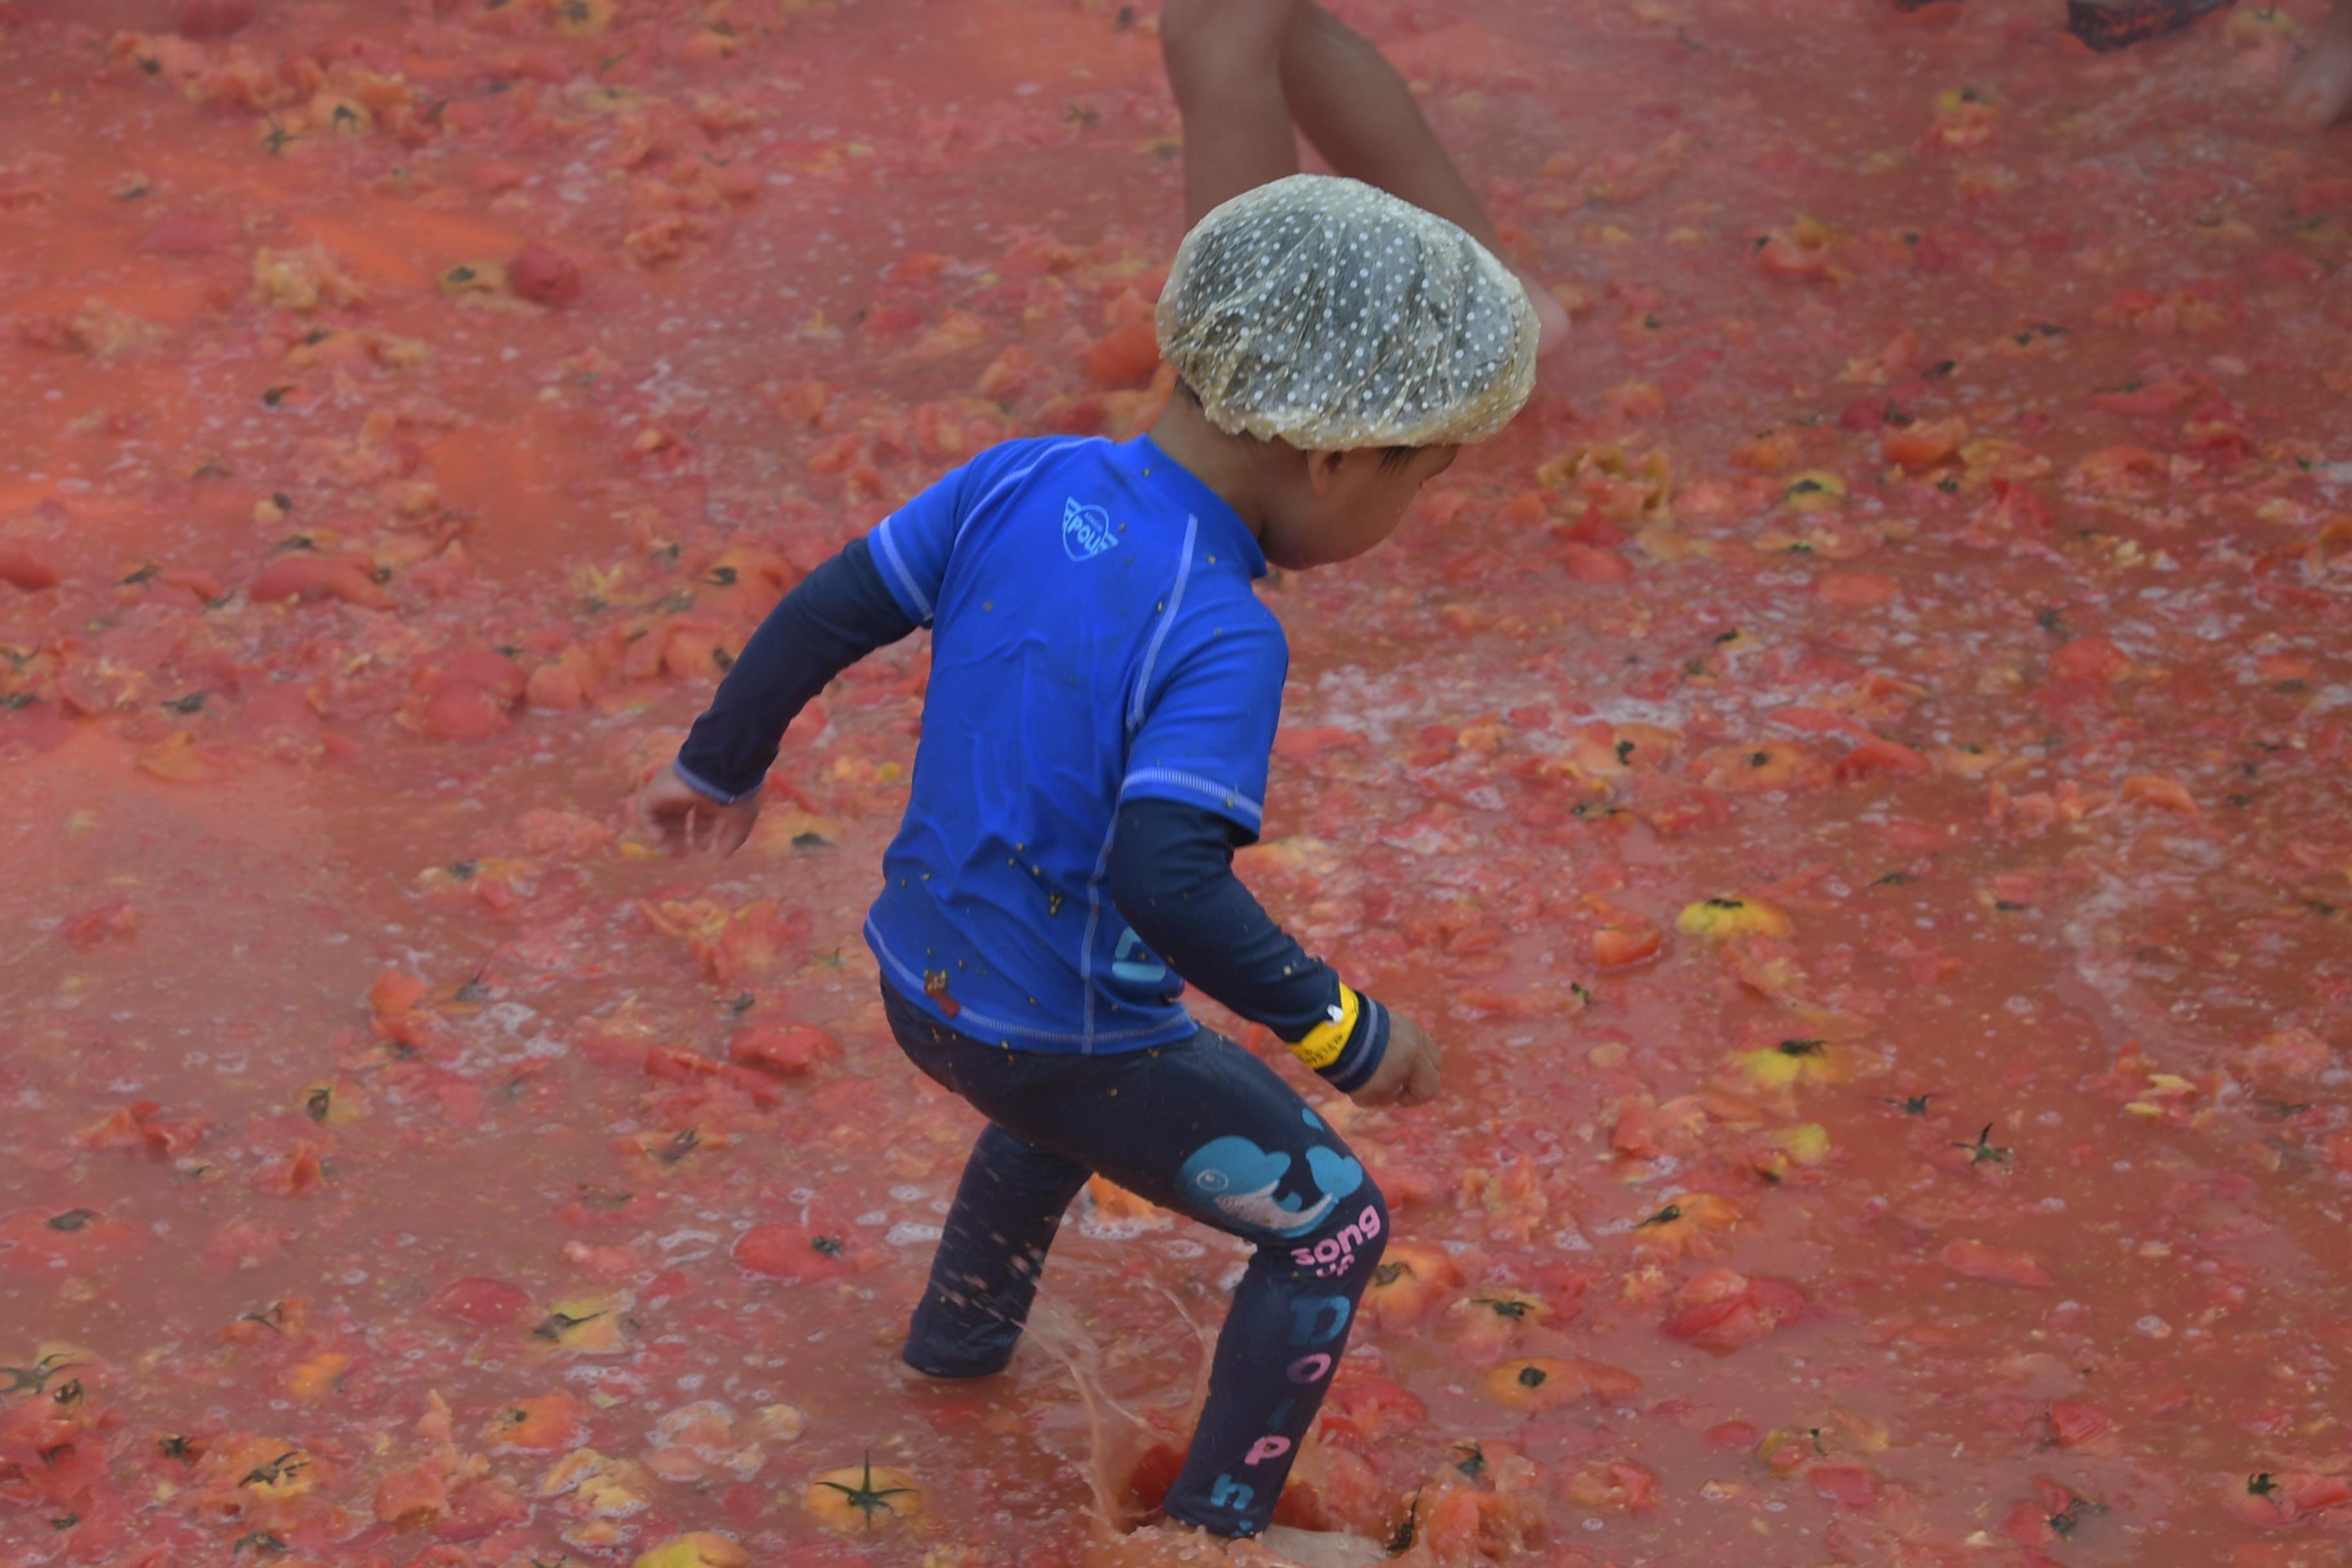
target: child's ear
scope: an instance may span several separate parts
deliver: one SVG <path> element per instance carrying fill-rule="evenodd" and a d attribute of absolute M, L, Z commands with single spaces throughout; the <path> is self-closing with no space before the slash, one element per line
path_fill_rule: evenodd
<path fill-rule="evenodd" d="M 1341 451 L 1309 451 L 1306 455 L 1310 489 L 1317 500 L 1325 500 L 1349 454 Z"/>

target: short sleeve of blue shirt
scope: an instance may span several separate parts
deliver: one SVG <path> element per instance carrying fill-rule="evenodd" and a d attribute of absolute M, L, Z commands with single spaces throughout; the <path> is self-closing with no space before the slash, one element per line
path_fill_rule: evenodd
<path fill-rule="evenodd" d="M 1222 628 L 1200 624 L 1190 647 L 1160 650 L 1171 663 L 1155 695 L 1148 692 L 1144 714 L 1132 738 L 1119 798 L 1154 798 L 1202 806 L 1241 826 L 1255 838 L 1262 826 L 1271 749 L 1276 730 L 1289 654 L 1277 621 L 1253 603 L 1236 626 Z"/>
<path fill-rule="evenodd" d="M 959 500 L 968 468 L 953 470 L 875 526 L 867 537 L 869 552 L 892 596 L 919 626 L 931 623 L 950 557 L 961 508 Z"/>
<path fill-rule="evenodd" d="M 1028 475 L 1037 465 L 1045 449 L 1060 444 L 1036 440 L 1005 442 L 948 474 L 877 524 L 867 535 L 869 551 L 895 600 L 919 626 L 932 623 L 954 545 L 966 519 L 1002 491 Z"/>

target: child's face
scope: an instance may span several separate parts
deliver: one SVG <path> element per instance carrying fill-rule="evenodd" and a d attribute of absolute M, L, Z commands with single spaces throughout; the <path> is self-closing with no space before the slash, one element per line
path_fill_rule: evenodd
<path fill-rule="evenodd" d="M 1286 486 L 1268 508 L 1260 543 L 1270 564 L 1297 571 L 1349 560 L 1372 549 L 1394 531 L 1421 487 L 1450 466 L 1459 452 L 1457 445 L 1416 448 L 1405 462 L 1390 461 L 1380 448 L 1307 453 L 1298 484 Z"/>

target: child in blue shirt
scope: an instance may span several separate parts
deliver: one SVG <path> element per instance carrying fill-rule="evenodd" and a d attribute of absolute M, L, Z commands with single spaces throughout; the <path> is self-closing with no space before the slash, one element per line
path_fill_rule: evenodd
<path fill-rule="evenodd" d="M 989 1118 L 963 1174 L 903 1354 L 919 1372 L 949 1378 L 993 1374 L 1009 1362 L 1061 1215 L 1091 1173 L 1257 1245 L 1216 1347 L 1208 1395 L 1168 1515 L 1223 1536 L 1261 1532 L 1343 1350 L 1354 1308 L 1390 1232 L 1383 1197 L 1337 1132 L 1258 1058 L 1193 1022 L 1180 999 L 1188 982 L 1283 1038 L 1306 1066 L 1361 1104 L 1421 1104 L 1439 1092 L 1439 1051 L 1425 1034 L 1299 949 L 1232 874 L 1233 851 L 1256 838 L 1288 657 L 1281 627 L 1251 588 L 1270 564 L 1296 571 L 1353 558 L 1386 538 L 1420 487 L 1516 413 L 1530 388 L 1538 324 L 1514 274 L 1454 226 L 1353 181 L 1297 175 L 1244 194 L 1208 215 L 1181 248 L 1159 308 L 1159 336 L 1181 387 L 1150 434 L 1129 442 L 1056 438 L 1009 441 L 949 475 L 808 576 L 754 634 L 675 760 L 643 793 L 642 819 L 671 848 L 735 849 L 747 838 L 783 730 L 803 703 L 866 652 L 929 626 L 933 659 L 909 802 L 866 929 L 894 1035 L 917 1066 Z"/>

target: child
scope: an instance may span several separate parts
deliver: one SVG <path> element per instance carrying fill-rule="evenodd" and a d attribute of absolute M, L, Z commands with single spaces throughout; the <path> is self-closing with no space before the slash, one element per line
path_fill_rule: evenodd
<path fill-rule="evenodd" d="M 1367 182 L 1456 225 L 1497 256 L 1502 247 L 1491 223 L 1434 137 L 1409 88 L 1372 44 L 1311 0 L 1166 0 L 1160 21 L 1163 60 L 1183 121 L 1187 220 L 1195 223 L 1213 207 L 1249 188 L 1298 172 L 1297 134 L 1301 133 L 1339 174 Z M 1565 307 L 1530 277 L 1524 279 L 1540 326 L 1538 354 L 1548 354 L 1565 342 L 1570 323 Z"/>
<path fill-rule="evenodd" d="M 677 756 L 643 792 L 641 816 L 667 847 L 735 849 L 751 831 L 761 783 L 791 717 L 850 662 L 927 624 L 933 663 L 909 803 L 866 927 L 893 1033 L 918 1067 L 988 1117 L 955 1199 L 903 1356 L 918 1371 L 946 1379 L 991 1375 L 1008 1364 L 1061 1214 L 1091 1173 L 1256 1245 L 1216 1348 L 1206 1402 L 1167 1514 L 1223 1537 L 1262 1532 L 1344 1347 L 1352 1313 L 1390 1229 L 1382 1196 L 1337 1132 L 1258 1058 L 1192 1022 L 1178 998 L 1188 982 L 1286 1040 L 1303 1063 L 1361 1105 L 1421 1104 L 1439 1092 L 1438 1049 L 1419 1026 L 1344 984 L 1275 924 L 1231 872 L 1233 850 L 1255 839 L 1287 662 L 1283 630 L 1250 588 L 1269 564 L 1298 571 L 1361 555 L 1392 531 L 1418 488 L 1514 415 L 1529 392 L 1538 325 L 1517 279 L 1456 226 L 1354 181 L 1293 174 L 1220 205 L 1183 242 L 1158 308 L 1159 340 L 1183 388 L 1146 438 L 1009 441 L 950 474 L 808 576 L 755 633 Z"/>

